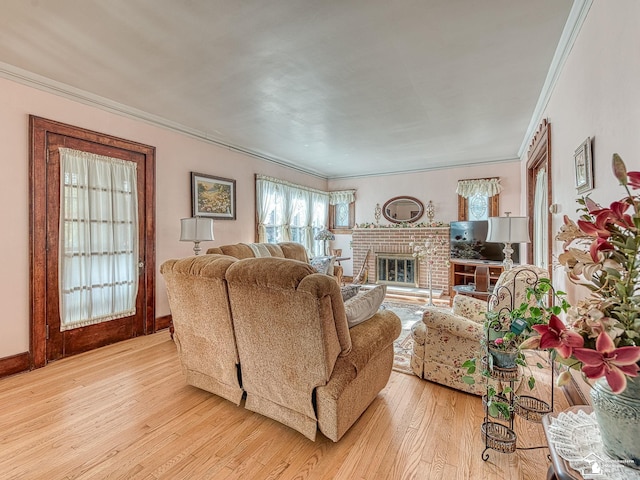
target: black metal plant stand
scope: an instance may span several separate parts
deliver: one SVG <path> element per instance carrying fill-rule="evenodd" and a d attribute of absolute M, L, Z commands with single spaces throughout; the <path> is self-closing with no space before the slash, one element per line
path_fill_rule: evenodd
<path fill-rule="evenodd" d="M 490 358 L 491 354 L 488 350 L 489 341 L 489 330 L 487 329 L 486 340 L 482 360 L 483 370 L 489 372 L 489 377 L 486 381 L 487 393 L 483 398 L 484 412 L 484 420 L 481 427 L 482 437 L 485 443 L 485 447 L 481 455 L 483 461 L 487 461 L 489 457 L 488 450 L 493 450 L 503 453 L 513 453 L 517 450 L 526 450 L 542 448 L 547 446 L 517 447 L 517 435 L 514 428 L 514 419 L 517 415 L 531 422 L 540 423 L 544 415 L 553 411 L 554 399 L 554 363 L 550 358 L 551 378 L 551 387 L 550 404 L 533 396 L 515 394 L 514 384 L 522 378 L 522 367 L 517 365 L 512 368 L 502 368 L 494 365 Z M 496 399 L 509 405 L 509 414 L 508 418 L 502 413 L 492 417 L 489 412 L 489 378 L 498 381 L 501 385 L 508 384 L 510 388 L 507 394 L 499 393 Z M 515 291 L 511 291 L 507 285 L 497 288 L 487 302 L 489 306 L 498 304 L 502 300 L 509 299 L 509 307 L 503 307 L 498 314 L 510 319 L 509 312 L 515 308 Z M 523 269 L 516 273 L 513 279 L 513 286 L 514 290 L 520 279 L 525 287 L 534 287 L 539 281 L 537 273 L 531 270 Z M 525 278 L 518 278 L 521 274 Z"/>

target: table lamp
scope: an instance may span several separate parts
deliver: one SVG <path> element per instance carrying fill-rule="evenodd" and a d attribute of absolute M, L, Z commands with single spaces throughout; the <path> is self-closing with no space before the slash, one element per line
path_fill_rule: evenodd
<path fill-rule="evenodd" d="M 325 229 L 321 229 L 315 236 L 314 239 L 317 240 L 322 240 L 324 243 L 324 255 L 326 256 L 328 255 L 327 242 L 329 240 L 333 240 L 335 239 L 335 235 L 329 230 Z"/>
<path fill-rule="evenodd" d="M 529 235 L 529 217 L 511 217 L 509 212 L 505 212 L 506 217 L 489 217 L 488 222 L 488 227 L 487 242 L 502 243 L 506 244 L 503 250 L 504 256 L 503 264 L 505 271 L 510 270 L 513 266 L 513 262 L 511 256 L 514 250 L 511 246 L 512 243 L 528 243 L 531 241 Z"/>
<path fill-rule="evenodd" d="M 185 218 L 181 219 L 181 232 L 180 241 L 189 241 L 194 242 L 194 247 L 193 249 L 196 256 L 200 253 L 201 249 L 199 244 L 203 241 L 210 241 L 214 240 L 213 218 L 195 216 L 197 217 Z"/>

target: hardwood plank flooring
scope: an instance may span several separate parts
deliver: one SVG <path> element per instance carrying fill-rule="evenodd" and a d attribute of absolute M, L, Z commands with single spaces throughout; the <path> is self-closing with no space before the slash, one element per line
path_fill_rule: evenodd
<path fill-rule="evenodd" d="M 110 479 L 268 479 L 273 480 L 376 479 L 544 479 L 548 465 L 546 449 L 519 451 L 511 455 L 490 451 L 487 463 L 480 458 L 484 447 L 480 433 L 483 411 L 480 398 L 425 381 L 414 376 L 393 372 L 387 386 L 341 441 L 335 444 L 320 434 L 315 442 L 276 422 L 184 383 L 173 342 L 166 331 L 133 339 L 49 364 L 43 368 L 0 380 L 0 478 L 25 480 Z M 516 419 L 516 429 L 522 446 L 545 445 L 541 426 Z M 568 407 L 562 394 L 556 391 L 556 410 Z"/>

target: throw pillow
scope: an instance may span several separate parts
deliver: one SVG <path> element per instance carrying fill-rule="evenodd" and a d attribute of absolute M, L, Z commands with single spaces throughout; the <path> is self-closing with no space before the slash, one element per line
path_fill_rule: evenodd
<path fill-rule="evenodd" d="M 343 286 L 341 287 L 341 291 L 343 302 L 345 302 L 351 298 L 355 296 L 356 296 L 360 289 L 361 285 L 346 285 L 348 286 Z"/>
<path fill-rule="evenodd" d="M 356 296 L 350 299 L 345 302 L 345 311 L 349 328 L 359 324 L 371 318 L 377 312 L 385 297 L 386 291 L 386 285 L 378 285 L 371 289 L 360 291 Z"/>
<path fill-rule="evenodd" d="M 310 265 L 319 273 L 330 275 L 333 273 L 333 264 L 336 257 L 326 256 L 314 257 L 310 262 Z"/>

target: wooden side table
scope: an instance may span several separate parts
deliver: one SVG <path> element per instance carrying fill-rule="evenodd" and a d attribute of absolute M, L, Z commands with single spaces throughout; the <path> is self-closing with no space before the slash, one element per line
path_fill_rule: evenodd
<path fill-rule="evenodd" d="M 487 300 L 493 292 L 493 288 L 490 288 L 486 291 L 478 291 L 470 285 L 457 285 L 452 287 L 456 294 L 461 294 L 473 297 L 482 300 Z"/>
<path fill-rule="evenodd" d="M 553 418 L 557 417 L 561 412 L 554 412 L 543 416 L 542 421 L 544 432 L 548 442 L 551 462 L 547 475 L 547 480 L 583 480 L 582 475 L 571 467 L 566 460 L 559 455 L 554 445 L 550 440 L 549 431 L 549 427 Z M 583 410 L 587 413 L 591 413 L 593 410 L 591 406 L 582 405 L 571 407 L 563 412 L 576 412 Z"/>

